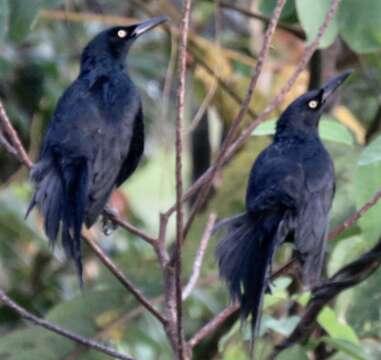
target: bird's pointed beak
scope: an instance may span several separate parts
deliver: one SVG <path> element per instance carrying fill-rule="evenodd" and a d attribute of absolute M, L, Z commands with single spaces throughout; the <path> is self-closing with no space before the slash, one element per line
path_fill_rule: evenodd
<path fill-rule="evenodd" d="M 157 17 L 146 20 L 136 25 L 134 32 L 135 37 L 138 37 L 144 33 L 165 22 L 169 19 L 168 18 L 164 16 L 159 16 L 161 17 Z"/>
<path fill-rule="evenodd" d="M 345 71 L 339 75 L 330 80 L 322 86 L 321 90 L 322 92 L 322 98 L 323 102 L 326 102 L 331 96 L 331 95 L 335 93 L 335 92 L 352 73 L 353 71 L 350 69 Z"/>

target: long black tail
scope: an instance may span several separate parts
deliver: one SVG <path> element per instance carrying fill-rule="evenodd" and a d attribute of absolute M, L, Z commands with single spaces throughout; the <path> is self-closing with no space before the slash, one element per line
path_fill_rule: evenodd
<path fill-rule="evenodd" d="M 261 303 L 264 291 L 267 285 L 266 275 L 277 243 L 277 231 L 279 224 L 282 219 L 282 214 L 274 212 L 253 220 L 250 215 L 246 213 L 223 222 L 222 226 L 227 228 L 227 234 L 220 242 L 217 247 L 216 254 L 218 260 L 220 272 L 220 276 L 225 279 L 229 288 L 233 300 L 239 300 L 241 307 L 241 316 L 244 321 L 251 314 L 251 324 L 253 340 L 255 336 L 259 325 Z"/>
<path fill-rule="evenodd" d="M 62 243 L 66 255 L 74 260 L 77 270 L 81 286 L 83 285 L 82 276 L 81 235 L 81 230 L 84 220 L 88 187 L 88 171 L 86 161 L 79 161 L 64 167 L 60 166 L 57 162 L 51 159 L 46 159 L 39 162 L 35 165 L 32 171 L 32 178 L 36 186 L 35 192 L 26 214 L 26 217 L 35 205 L 38 207 L 44 219 L 44 230 L 52 246 L 54 247 L 60 228 Z"/>

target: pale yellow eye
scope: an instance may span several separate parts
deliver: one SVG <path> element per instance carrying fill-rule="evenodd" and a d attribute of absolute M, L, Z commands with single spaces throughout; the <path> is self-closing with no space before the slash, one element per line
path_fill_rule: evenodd
<path fill-rule="evenodd" d="M 308 102 L 308 107 L 311 109 L 315 109 L 317 108 L 319 104 L 318 101 L 314 100 L 312 100 Z"/>
<path fill-rule="evenodd" d="M 122 30 L 118 30 L 117 34 L 119 38 L 125 38 L 127 36 L 127 32 L 126 31 L 121 29 Z"/>

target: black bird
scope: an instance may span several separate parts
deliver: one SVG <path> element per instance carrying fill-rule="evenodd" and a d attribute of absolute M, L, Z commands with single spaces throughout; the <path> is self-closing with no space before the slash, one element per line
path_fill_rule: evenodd
<path fill-rule="evenodd" d="M 35 184 L 35 191 L 26 215 L 36 206 L 44 217 L 44 230 L 53 246 L 60 231 L 64 250 L 68 257 L 73 258 L 82 284 L 81 229 L 84 222 L 88 228 L 93 225 L 103 210 L 112 191 L 123 183 L 135 170 L 143 153 L 144 143 L 144 129 L 141 99 L 138 91 L 128 74 L 126 63 L 126 58 L 130 47 L 140 35 L 166 21 L 166 17 L 157 17 L 134 25 L 113 27 L 98 34 L 84 49 L 81 58 L 79 76 L 65 91 L 59 100 L 44 139 L 38 162 L 32 167 L 31 176 Z"/>
<path fill-rule="evenodd" d="M 351 73 L 347 71 L 332 79 L 319 89 L 310 91 L 296 99 L 281 115 L 277 123 L 276 131 L 273 141 L 257 158 L 252 168 L 247 188 L 245 213 L 220 222 L 217 228 L 227 227 L 227 233 L 217 246 L 216 255 L 219 263 L 220 275 L 226 281 L 233 300 L 239 300 L 241 307 L 241 317 L 244 321 L 250 314 L 253 340 L 259 324 L 259 314 L 264 291 L 268 288 L 272 259 L 275 250 L 285 241 L 292 241 L 297 258 L 302 266 L 303 282 L 308 287 L 313 287 L 319 282 L 325 253 L 325 241 L 328 223 L 328 217 L 335 191 L 335 177 L 332 159 L 320 140 L 318 132 L 319 121 L 329 98 Z"/>

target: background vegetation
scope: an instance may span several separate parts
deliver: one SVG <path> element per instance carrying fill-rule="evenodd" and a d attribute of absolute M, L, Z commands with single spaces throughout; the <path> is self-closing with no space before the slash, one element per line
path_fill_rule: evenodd
<path fill-rule="evenodd" d="M 143 96 L 147 141 L 144 160 L 132 178 L 112 196 L 112 204 L 121 217 L 150 234 L 158 234 L 159 214 L 175 203 L 175 163 L 174 156 L 177 79 L 175 70 L 182 2 L 175 0 L 132 0 L 0 0 L 0 98 L 32 159 L 36 159 L 42 136 L 57 101 L 66 86 L 76 77 L 80 52 L 88 40 L 107 25 L 137 21 L 153 15 L 166 14 L 171 20 L 171 31 L 157 30 L 139 40 L 130 52 L 129 69 Z M 330 114 L 321 123 L 321 134 L 334 160 L 337 178 L 337 190 L 331 217 L 333 230 L 371 198 L 381 187 L 381 2 L 377 0 L 345 0 L 342 4 L 308 65 L 282 103 L 271 115 L 270 120 L 257 127 L 251 137 L 234 157 L 217 175 L 207 202 L 198 213 L 183 248 L 183 284 L 187 281 L 210 212 L 221 218 L 243 211 L 247 175 L 256 156 L 270 140 L 275 119 L 288 102 L 309 88 L 315 87 L 341 70 L 352 67 L 355 71 Z M 41 230 L 41 219 L 36 212 L 25 222 L 24 215 L 32 192 L 27 173 L 16 158 L 0 148 L 0 288 L 21 305 L 33 313 L 85 336 L 101 340 L 138 359 L 168 359 L 174 356 L 162 326 L 104 267 L 89 248 L 85 246 L 85 289 L 80 290 L 73 266 L 65 261 L 62 250 L 57 248 L 53 255 Z M 230 2 L 200 0 L 193 3 L 188 53 L 184 134 L 185 189 L 206 170 L 215 157 L 231 123 L 238 112 L 254 67 L 274 5 L 274 0 Z M 360 285 L 341 293 L 320 312 L 313 334 L 309 339 L 277 354 L 277 359 L 335 359 L 381 359 L 381 273 L 377 271 Z M 312 41 L 331 3 L 327 0 L 287 0 L 247 116 L 242 126 L 250 124 L 254 114 L 262 112 L 288 79 L 302 55 L 305 45 Z M 0 359 L 103 359 L 107 356 L 77 345 L 69 340 L 24 323 L 14 311 L 5 306 L 0 308 Z M 100 223 L 88 232 L 135 285 L 161 310 L 164 283 L 154 250 L 137 236 L 120 227 L 106 237 Z M 308 295 L 301 287 L 297 269 L 291 267 L 275 280 L 273 295 L 266 295 L 260 335 L 256 349 L 257 359 L 266 359 L 277 344 L 290 335 L 304 313 Z M 183 312 L 185 337 L 189 338 L 205 323 L 229 304 L 228 292 L 218 278 L 214 252 L 217 239 L 213 236 L 208 245 L 198 284 L 184 304 Z M 330 240 L 325 273 L 327 278 L 374 246 L 381 235 L 381 202 L 368 210 L 357 223 Z M 194 359 L 247 359 L 249 332 L 241 328 L 234 311 L 218 328 L 194 347 Z M 291 248 L 286 247 L 277 255 L 275 267 L 280 267 L 291 256 Z M 169 246 L 175 240 L 175 225 L 171 220 L 167 237 Z M 185 209 L 190 210 L 192 198 Z"/>

